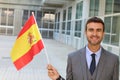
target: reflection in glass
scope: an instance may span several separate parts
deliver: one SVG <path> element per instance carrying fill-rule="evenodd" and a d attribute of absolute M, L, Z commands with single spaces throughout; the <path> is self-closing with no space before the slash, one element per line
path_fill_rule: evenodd
<path fill-rule="evenodd" d="M 106 1 L 105 5 L 106 3 L 105 8 L 105 14 L 109 14 L 112 13 L 112 6 L 113 0 L 106 0 Z"/>
<path fill-rule="evenodd" d="M 119 33 L 120 29 L 120 26 L 119 28 L 120 24 L 120 16 L 115 16 L 113 17 L 112 26 L 112 33 L 111 40 L 111 44 L 116 45 L 118 46 L 119 44 L 119 39 L 120 31 Z"/>
<path fill-rule="evenodd" d="M 69 7 L 68 10 L 68 20 L 71 20 L 72 14 L 72 7 Z"/>
<path fill-rule="evenodd" d="M 105 36 L 103 42 L 106 43 L 114 45 L 119 46 L 119 39 L 120 31 L 119 33 L 120 29 L 120 26 L 119 28 L 120 22 L 119 23 L 120 19 L 120 16 L 113 16 L 111 17 L 106 17 L 105 20 L 105 28 L 106 28 L 105 32 Z"/>
<path fill-rule="evenodd" d="M 1 25 L 6 25 L 7 15 L 6 11 L 8 10 L 6 8 L 2 8 L 1 21 Z"/>
<path fill-rule="evenodd" d="M 28 18 L 28 10 L 25 10 L 24 9 L 23 14 L 22 26 L 24 25 Z"/>
<path fill-rule="evenodd" d="M 110 44 L 110 34 L 105 34 L 103 41 L 105 43 Z"/>
<path fill-rule="evenodd" d="M 65 34 L 65 28 L 66 22 L 63 22 L 62 25 L 62 33 Z"/>
<path fill-rule="evenodd" d="M 71 22 L 67 22 L 67 35 L 70 35 L 71 26 Z"/>
<path fill-rule="evenodd" d="M 42 22 L 42 11 L 37 11 L 37 13 L 36 20 L 39 28 L 43 27 L 41 26 Z"/>
<path fill-rule="evenodd" d="M 83 6 L 83 1 L 79 3 L 78 3 L 76 7 L 76 19 L 80 19 L 82 16 L 82 14 L 83 10 L 82 12 Z"/>
<path fill-rule="evenodd" d="M 120 0 L 114 0 L 114 11 L 113 9 L 114 13 L 120 13 Z"/>
<path fill-rule="evenodd" d="M 64 10 L 63 13 L 63 21 L 66 21 L 66 10 Z"/>
<path fill-rule="evenodd" d="M 77 37 L 81 37 L 81 25 L 82 21 L 80 20 L 81 21 L 76 21 L 75 26 L 75 36 Z"/>
<path fill-rule="evenodd" d="M 14 9 L 9 9 L 8 18 L 8 26 L 13 26 L 14 16 Z"/>
<path fill-rule="evenodd" d="M 106 33 L 110 33 L 111 25 L 111 17 L 105 17 L 105 21 L 104 19 L 105 25 L 105 31 Z"/>
<path fill-rule="evenodd" d="M 92 16 L 98 16 L 99 8 L 99 0 L 90 0 L 90 7 L 89 12 L 90 10 L 89 14 L 90 18 Z"/>
<path fill-rule="evenodd" d="M 120 6 L 120 0 L 106 0 L 106 1 L 105 5 L 106 3 L 105 8 L 105 14 L 120 13 L 120 8 L 119 10 Z"/>

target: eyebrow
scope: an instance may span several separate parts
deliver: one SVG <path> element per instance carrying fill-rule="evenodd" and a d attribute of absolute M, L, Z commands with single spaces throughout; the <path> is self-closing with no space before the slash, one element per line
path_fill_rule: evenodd
<path fill-rule="evenodd" d="M 94 28 L 86 28 L 89 30 L 94 30 Z M 103 30 L 101 28 L 97 28 L 96 30 Z"/>

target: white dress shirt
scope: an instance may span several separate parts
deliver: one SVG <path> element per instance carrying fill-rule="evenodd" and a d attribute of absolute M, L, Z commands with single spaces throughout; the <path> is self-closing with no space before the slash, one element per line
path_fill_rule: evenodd
<path fill-rule="evenodd" d="M 91 54 L 93 54 L 95 52 L 89 51 L 91 50 L 87 47 L 89 46 L 86 46 L 86 59 L 88 67 L 88 69 L 90 69 L 90 65 L 92 60 Z M 95 57 L 96 63 L 96 67 L 97 67 L 101 54 L 101 48 L 96 52 L 95 53 L 96 54 Z"/>

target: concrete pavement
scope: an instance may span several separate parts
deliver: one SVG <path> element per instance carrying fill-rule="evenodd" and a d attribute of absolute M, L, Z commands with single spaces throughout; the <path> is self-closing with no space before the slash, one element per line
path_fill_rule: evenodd
<path fill-rule="evenodd" d="M 44 50 L 41 50 L 43 51 L 39 53 L 41 54 L 36 55 L 32 61 L 22 69 L 19 71 L 16 70 L 16 69 L 11 61 L 10 56 L 10 52 L 16 38 L 16 36 L 0 36 L 0 80 L 50 80 L 50 79 L 47 74 L 47 68 L 46 70 L 47 63 L 46 56 Z M 63 77 L 65 77 L 66 69 L 67 56 L 68 54 L 69 53 L 75 50 L 75 49 L 70 46 L 68 46 L 57 41 L 50 39 L 43 39 L 45 44 L 46 48 L 49 58 L 51 64 L 56 67 L 56 68 Z"/>

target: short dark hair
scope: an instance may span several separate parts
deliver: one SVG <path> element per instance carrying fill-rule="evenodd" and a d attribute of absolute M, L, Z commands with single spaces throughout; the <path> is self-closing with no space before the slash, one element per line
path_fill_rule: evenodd
<path fill-rule="evenodd" d="M 87 24 L 92 23 L 90 22 L 101 23 L 103 26 L 103 31 L 104 33 L 105 29 L 104 23 L 102 19 L 97 17 L 93 17 L 87 20 L 89 21 L 86 22 L 85 29 L 87 32 Z"/>

